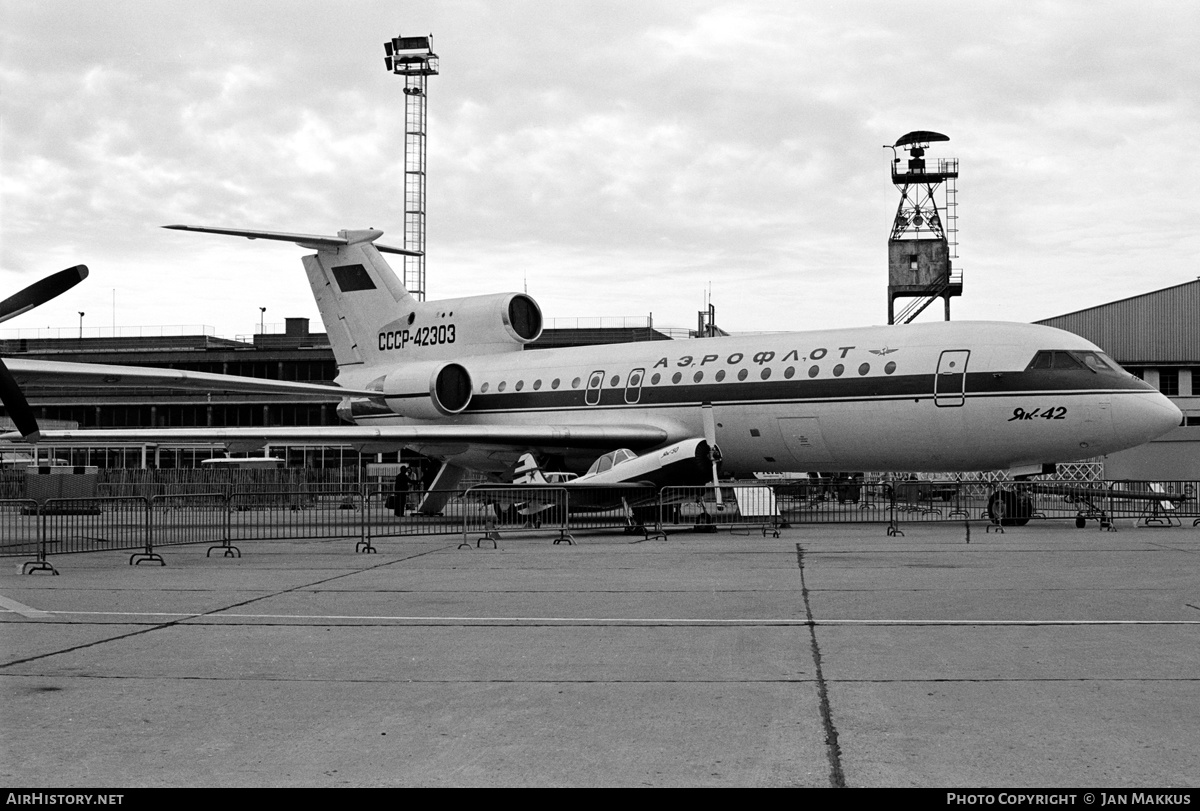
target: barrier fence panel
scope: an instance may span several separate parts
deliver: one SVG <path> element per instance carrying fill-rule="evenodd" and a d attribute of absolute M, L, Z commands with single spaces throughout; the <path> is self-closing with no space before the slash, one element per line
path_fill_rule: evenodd
<path fill-rule="evenodd" d="M 160 495 L 149 498 L 152 543 L 156 547 L 202 543 L 219 544 L 229 549 L 229 497 L 224 493 L 198 493 L 187 495 Z"/>
<path fill-rule="evenodd" d="M 46 553 L 51 554 L 63 554 L 98 551 L 149 549 L 151 543 L 148 502 L 143 497 L 118 497 L 83 499 L 47 499 L 41 507 Z"/>
<path fill-rule="evenodd" d="M 881 482 L 839 481 L 826 479 L 776 485 L 774 490 L 783 520 L 789 523 L 891 523 L 897 512 L 890 485 Z"/>
<path fill-rule="evenodd" d="M 459 535 L 463 530 L 464 490 L 460 489 L 410 491 L 401 497 L 398 505 L 397 496 L 390 486 L 372 486 L 367 491 L 364 503 L 364 520 L 367 538 L 405 536 L 418 536 L 448 534 Z"/>
<path fill-rule="evenodd" d="M 712 531 L 717 528 L 761 528 L 764 534 L 769 531 L 776 532 L 785 523 L 775 486 L 758 482 L 724 482 L 717 486 L 663 487 L 659 495 L 659 529 L 689 527 L 702 531 Z"/>
<path fill-rule="evenodd" d="M 1174 499 L 1171 503 L 1175 517 L 1181 522 L 1190 522 L 1190 526 L 1200 526 L 1200 482 L 1192 481 L 1165 481 L 1151 484 L 1157 484 L 1162 487 L 1163 491 Z M 1150 525 L 1154 516 L 1142 517 L 1143 523 Z"/>
<path fill-rule="evenodd" d="M 317 494 L 277 491 L 236 492 L 229 498 L 229 540 L 325 538 L 353 538 L 363 541 L 365 525 L 362 519 L 363 499 L 359 491 L 345 489 Z"/>
<path fill-rule="evenodd" d="M 575 542 L 569 532 L 568 492 L 565 488 L 545 486 L 495 485 L 475 485 L 466 491 L 463 498 L 462 545 L 468 545 L 473 538 L 477 546 L 486 541 L 496 542 L 503 535 L 527 535 L 531 532 L 557 532 L 556 544 L 562 541 Z"/>
<path fill-rule="evenodd" d="M 44 559 L 41 543 L 41 524 L 36 501 L 27 499 L 0 499 L 0 556 L 9 557 L 19 556 L 23 557 L 38 556 L 39 560 Z"/>
<path fill-rule="evenodd" d="M 1103 528 L 1115 530 L 1114 519 L 1133 519 L 1142 527 L 1160 527 L 1181 526 L 1184 521 L 1200 517 L 1200 505 L 1197 501 L 1197 484 L 1193 482 L 1111 481 L 1081 481 L 1039 480 L 1013 483 L 994 490 L 989 496 L 986 511 L 989 516 L 998 517 L 1003 525 L 1024 524 L 1030 520 L 1045 519 L 1073 520 L 1080 529 L 1093 519 Z"/>
<path fill-rule="evenodd" d="M 570 530 L 622 529 L 630 533 L 640 532 L 645 536 L 655 528 L 658 512 L 658 490 L 652 485 L 581 485 L 566 487 L 568 512 L 567 521 Z"/>

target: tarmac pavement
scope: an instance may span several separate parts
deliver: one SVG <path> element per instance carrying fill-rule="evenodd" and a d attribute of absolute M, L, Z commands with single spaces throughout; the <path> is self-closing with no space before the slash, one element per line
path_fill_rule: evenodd
<path fill-rule="evenodd" d="M 795 526 L 781 536 L 683 533 L 648 542 L 617 533 L 577 534 L 577 546 L 551 545 L 552 535 L 505 535 L 498 549 L 458 549 L 459 537 L 377 540 L 378 554 L 354 554 L 354 540 L 242 542 L 242 558 L 205 557 L 206 545 L 162 549 L 168 566 L 127 566 L 128 553 L 106 552 L 53 557 L 61 576 L 18 574 L 11 558 L 0 577 L 0 780 L 30 786 L 829 786 L 1194 787 L 1200 779 L 1200 528 L 1076 530 L 1066 522 L 1037 522 L 999 534 L 959 522 L 904 525 L 905 537 L 887 537 L 884 525 Z"/>

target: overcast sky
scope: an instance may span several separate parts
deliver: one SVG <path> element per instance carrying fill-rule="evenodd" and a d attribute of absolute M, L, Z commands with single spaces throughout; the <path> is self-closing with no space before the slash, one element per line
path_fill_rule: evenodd
<path fill-rule="evenodd" d="M 720 326 L 730 330 L 791 330 L 886 323 L 887 235 L 900 197 L 890 182 L 888 144 L 912 129 L 947 133 L 929 157 L 959 157 L 959 250 L 965 293 L 952 304 L 954 318 L 1030 321 L 1193 280 L 1200 272 L 1200 2 L 672 2 L 295 2 L 0 1 L 0 298 L 57 269 L 85 262 L 93 275 L 59 299 L 0 328 L 78 328 L 112 327 L 129 326 L 203 324 L 230 338 L 256 330 L 263 305 L 269 325 L 295 315 L 318 319 L 295 245 L 165 231 L 161 224 L 182 223 L 330 234 L 341 228 L 380 227 L 384 244 L 403 245 L 403 80 L 385 71 L 382 42 L 392 36 L 433 34 L 442 74 L 429 80 L 428 298 L 528 289 L 549 318 L 653 314 L 659 324 L 692 325 L 710 287 Z"/>

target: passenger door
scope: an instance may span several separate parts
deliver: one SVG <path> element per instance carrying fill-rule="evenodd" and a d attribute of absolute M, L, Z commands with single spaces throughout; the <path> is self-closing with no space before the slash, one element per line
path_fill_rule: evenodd
<path fill-rule="evenodd" d="M 934 383 L 934 394 L 935 404 L 940 407 L 959 407 L 964 405 L 966 373 L 970 350 L 944 350 L 940 356 Z"/>

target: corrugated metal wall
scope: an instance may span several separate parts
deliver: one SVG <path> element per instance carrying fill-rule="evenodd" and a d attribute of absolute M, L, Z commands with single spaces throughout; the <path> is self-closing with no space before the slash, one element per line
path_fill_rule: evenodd
<path fill-rule="evenodd" d="M 1035 322 L 1075 333 L 1100 346 L 1113 358 L 1123 365 L 1152 364 L 1200 364 L 1200 279 L 1173 287 L 1084 310 Z"/>

